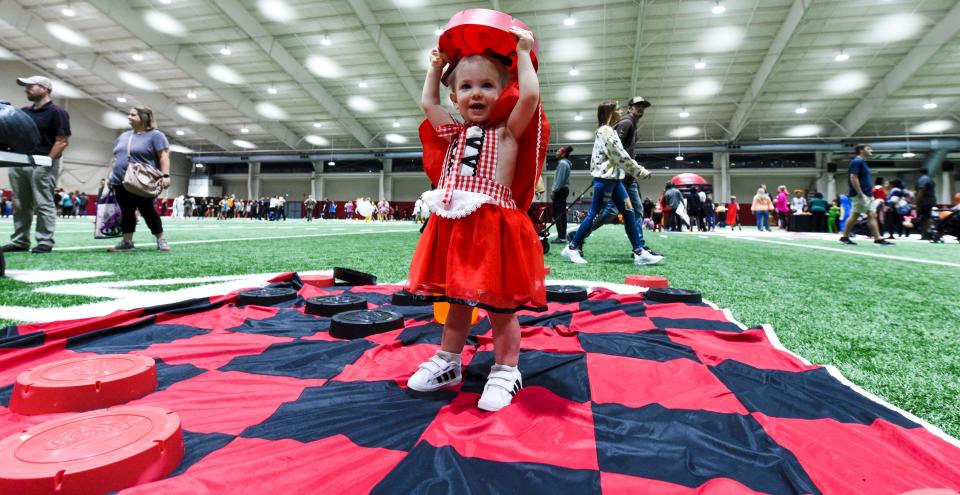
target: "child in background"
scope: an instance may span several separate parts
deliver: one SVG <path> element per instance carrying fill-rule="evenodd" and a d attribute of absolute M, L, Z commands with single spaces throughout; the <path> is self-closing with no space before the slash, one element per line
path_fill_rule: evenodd
<path fill-rule="evenodd" d="M 716 217 L 718 221 L 718 227 L 722 228 L 726 227 L 726 219 L 727 209 L 726 205 L 719 201 L 716 206 L 715 213 L 716 211 Z"/>
<path fill-rule="evenodd" d="M 835 200 L 830 203 L 830 208 L 827 213 L 827 225 L 828 233 L 837 233 L 838 229 L 838 220 L 840 216 L 841 212 L 836 200 Z"/>
<path fill-rule="evenodd" d="M 726 223 L 732 230 L 736 227 L 742 231 L 742 227 L 739 214 L 740 208 L 736 196 L 731 196 L 726 208 Z"/>
<path fill-rule="evenodd" d="M 441 156 L 442 166 L 436 189 L 422 196 L 435 216 L 428 222 L 412 259 L 407 289 L 412 293 L 451 303 L 442 335 L 441 350 L 419 367 L 406 384 L 415 391 L 429 392 L 461 383 L 461 353 L 470 328 L 473 307 L 485 309 L 492 325 L 495 360 L 478 403 L 480 409 L 494 412 L 510 404 L 523 385 L 519 369 L 520 329 L 515 313 L 518 309 L 546 310 L 546 300 L 542 254 L 539 237 L 524 212 L 529 204 L 518 205 L 513 199 L 532 191 L 546 152 L 540 150 L 537 130 L 543 128 L 538 78 L 530 56 L 534 40 L 531 32 L 512 26 L 509 31 L 517 38 L 517 90 L 501 62 L 485 55 L 471 55 L 456 61 L 450 77 L 451 99 L 465 123 L 458 122 L 440 105 L 439 86 L 442 70 L 449 58 L 437 49 L 433 49 L 421 101 L 428 121 L 420 129 L 425 151 L 425 171 L 435 171 L 433 157 Z M 432 153 L 435 148 L 447 150 L 440 155 Z M 533 146 L 527 148 L 532 129 Z M 515 93 L 515 106 L 509 103 Z"/>

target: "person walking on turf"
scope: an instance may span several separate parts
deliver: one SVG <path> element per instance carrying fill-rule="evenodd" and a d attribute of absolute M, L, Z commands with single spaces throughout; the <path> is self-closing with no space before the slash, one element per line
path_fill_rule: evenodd
<path fill-rule="evenodd" d="M 916 186 L 916 202 L 917 218 L 915 222 L 916 227 L 920 230 L 921 240 L 930 240 L 930 230 L 933 220 L 932 210 L 936 203 L 935 183 L 925 170 L 923 174 L 917 181 Z"/>
<path fill-rule="evenodd" d="M 870 169 L 866 161 L 872 154 L 872 147 L 865 144 L 857 144 L 854 149 L 855 156 L 851 161 L 849 168 L 849 182 L 848 196 L 852 203 L 852 212 L 845 225 L 840 241 L 845 244 L 856 245 L 849 237 L 861 214 L 866 214 L 869 228 L 875 244 L 880 245 L 894 245 L 881 237 L 877 220 L 877 212 L 872 195 Z"/>
<path fill-rule="evenodd" d="M 640 237 L 634 207 L 622 182 L 627 169 L 638 179 L 650 177 L 650 172 L 636 162 L 624 149 L 616 132 L 611 126 L 619 120 L 621 112 L 617 101 L 605 100 L 598 107 L 598 121 L 599 125 L 591 158 L 591 174 L 594 178 L 591 208 L 569 243 L 560 254 L 573 263 L 582 264 L 588 263 L 582 254 L 582 245 L 592 230 L 593 221 L 607 203 L 607 198 L 611 197 L 624 218 L 624 226 L 632 247 L 634 262 L 639 265 L 655 264 L 661 261 L 662 257 L 649 252 L 644 246 Z"/>
<path fill-rule="evenodd" d="M 128 167 L 132 163 L 146 164 L 162 172 L 161 188 L 169 188 L 170 178 L 169 143 L 165 135 L 159 130 L 152 110 L 146 107 L 136 107 L 130 109 L 127 117 L 132 129 L 121 134 L 115 142 L 113 153 L 115 162 L 111 170 L 109 182 L 113 188 L 121 213 L 121 228 L 124 236 L 118 244 L 108 249 L 109 252 L 122 252 L 135 250 L 133 239 L 137 221 L 136 212 L 138 211 L 155 237 L 158 251 L 169 251 L 170 247 L 164 235 L 161 219 L 154 207 L 154 198 L 140 196 L 127 191 L 122 184 Z"/>
<path fill-rule="evenodd" d="M 756 224 L 758 231 L 766 230 L 767 232 L 771 232 L 769 221 L 770 210 L 771 210 L 773 206 L 769 195 L 763 187 L 759 187 L 753 199 L 751 207 L 751 211 L 755 213 L 756 217 Z"/>
<path fill-rule="evenodd" d="M 566 202 L 569 194 L 570 175 L 572 164 L 568 158 L 570 154 L 573 150 L 573 146 L 561 146 L 556 153 L 558 163 L 552 188 L 552 202 L 554 221 L 557 232 L 557 238 L 550 242 L 557 244 L 565 244 L 568 242 L 567 237 L 567 206 Z"/>
<path fill-rule="evenodd" d="M 515 312 L 521 309 L 546 310 L 546 298 L 542 252 L 538 235 L 526 214 L 546 154 L 547 135 L 537 129 L 548 129 L 540 102 L 539 81 L 530 56 L 534 40 L 531 32 L 513 26 L 510 31 L 516 38 L 516 79 L 512 79 L 501 60 L 476 54 L 456 60 L 449 76 L 450 98 L 465 122 L 457 122 L 439 101 L 439 82 L 448 56 L 433 48 L 422 94 L 422 106 L 429 122 L 421 127 L 424 169 L 437 188 L 423 195 L 433 214 L 422 235 L 412 259 L 407 290 L 413 294 L 450 302 L 439 351 L 419 367 L 406 383 L 411 390 L 425 392 L 455 385 L 462 381 L 461 352 L 470 329 L 473 308 L 485 308 L 493 330 L 494 362 L 477 405 L 481 410 L 496 411 L 508 406 L 522 387 L 520 360 L 520 327 Z"/>
<path fill-rule="evenodd" d="M 68 112 L 51 101 L 52 81 L 40 75 L 27 78 L 17 78 L 17 84 L 24 87 L 27 98 L 33 105 L 22 108 L 36 123 L 40 136 L 40 141 L 30 154 L 48 156 L 52 161 L 52 167 L 11 167 L 8 174 L 13 196 L 13 211 L 14 229 L 9 243 L 0 248 L 4 252 L 27 251 L 30 247 L 30 234 L 34 213 L 37 217 L 36 238 L 37 245 L 30 251 L 37 254 L 52 252 L 58 205 L 54 198 L 54 190 L 59 173 L 63 152 L 68 145 L 71 134 Z"/>

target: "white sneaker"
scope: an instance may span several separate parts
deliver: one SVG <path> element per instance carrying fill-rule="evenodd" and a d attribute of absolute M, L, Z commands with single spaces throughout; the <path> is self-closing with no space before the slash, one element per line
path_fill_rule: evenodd
<path fill-rule="evenodd" d="M 580 250 L 578 249 L 571 249 L 568 244 L 561 252 L 561 256 L 576 264 L 586 264 L 588 261 L 584 259 Z"/>
<path fill-rule="evenodd" d="M 494 364 L 492 367 L 480 399 L 477 406 L 482 410 L 493 412 L 497 411 L 511 404 L 513 398 L 522 388 L 522 378 L 518 367 L 514 367 L 498 364 Z"/>
<path fill-rule="evenodd" d="M 462 381 L 461 362 L 448 361 L 437 355 L 435 355 L 428 360 L 420 364 L 418 370 L 408 379 L 407 386 L 411 389 L 421 392 L 429 392 L 456 385 Z"/>
<path fill-rule="evenodd" d="M 655 255 L 645 249 L 641 249 L 638 253 L 634 252 L 634 260 L 636 265 L 650 265 L 658 263 L 663 260 L 663 256 Z"/>

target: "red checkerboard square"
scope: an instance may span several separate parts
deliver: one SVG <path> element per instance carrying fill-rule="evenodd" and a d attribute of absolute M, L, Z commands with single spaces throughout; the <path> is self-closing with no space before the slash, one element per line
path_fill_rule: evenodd
<path fill-rule="evenodd" d="M 704 410 L 723 413 L 747 414 L 748 412 L 732 392 L 717 379 L 705 366 L 690 359 L 675 359 L 663 362 L 592 353 L 587 353 L 587 364 L 592 400 L 597 403 L 614 403 L 637 408 L 653 403 L 672 409 Z"/>
<path fill-rule="evenodd" d="M 162 359 L 166 363 L 172 365 L 191 364 L 200 368 L 211 370 L 217 369 L 226 364 L 236 356 L 259 354 L 272 344 L 292 341 L 292 338 L 253 334 L 237 332 L 214 332 L 186 339 L 160 344 L 155 344 L 144 350 L 137 350 L 130 353 Z"/>
<path fill-rule="evenodd" d="M 672 341 L 691 347 L 704 364 L 715 366 L 726 359 L 732 359 L 756 368 L 796 372 L 814 369 L 820 367 L 804 364 L 801 360 L 786 352 L 780 351 L 773 347 L 762 329 L 753 329 L 742 332 L 690 331 L 668 329 L 667 333 Z"/>
<path fill-rule="evenodd" d="M 638 333 L 657 329 L 657 326 L 647 317 L 625 315 L 622 311 L 616 311 L 595 315 L 589 312 L 582 311 L 574 314 L 570 327 L 571 331 L 582 333 Z"/>
<path fill-rule="evenodd" d="M 761 493 L 751 490 L 738 482 L 727 478 L 719 478 L 713 479 L 697 487 L 689 487 L 668 482 L 613 473 L 601 472 L 601 487 L 603 495 L 636 495 L 640 494 L 649 495 L 765 495 Z"/>
<path fill-rule="evenodd" d="M 247 319 L 256 320 L 262 320 L 276 316 L 278 308 L 251 305 L 238 307 L 230 304 L 209 311 L 180 315 L 160 315 L 157 319 L 158 323 L 183 325 L 218 331 L 224 330 L 242 325 Z"/>
<path fill-rule="evenodd" d="M 130 403 L 132 405 L 146 405 L 162 407 L 176 412 L 180 415 L 184 429 L 201 433 L 215 433 L 238 434 L 248 427 L 259 423 L 271 416 L 282 403 L 298 399 L 304 388 L 323 385 L 327 381 L 322 379 L 303 380 L 279 376 L 257 375 L 234 371 L 227 372 L 209 371 L 193 378 L 179 382 L 162 391 L 156 392 Z"/>
<path fill-rule="evenodd" d="M 598 469 L 593 418 L 590 403 L 577 403 L 561 398 L 543 387 L 532 386 L 521 389 L 508 408 L 496 413 L 485 412 L 477 408 L 479 394 L 461 392 L 450 405 L 444 406 L 421 438 L 435 446 L 451 446 L 463 456 L 502 462 L 526 462 L 546 464 L 575 469 Z"/>
<path fill-rule="evenodd" d="M 346 366 L 342 372 L 331 380 L 338 381 L 368 381 L 393 380 L 405 388 L 407 379 L 417 370 L 418 365 L 433 356 L 440 346 L 425 344 L 404 346 L 398 341 L 390 345 L 380 345 L 365 352 L 353 363 Z M 475 354 L 473 348 L 465 347 L 461 357 L 464 368 L 468 365 Z"/>

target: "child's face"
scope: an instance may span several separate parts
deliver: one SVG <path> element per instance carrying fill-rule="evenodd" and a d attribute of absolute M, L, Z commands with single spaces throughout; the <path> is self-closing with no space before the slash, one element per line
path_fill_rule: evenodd
<path fill-rule="evenodd" d="M 451 100 L 457 107 L 462 117 L 467 121 L 474 123 L 481 123 L 488 120 L 503 90 L 501 79 L 501 74 L 492 61 L 479 57 L 464 59 L 457 68 L 455 76 L 455 85 L 450 96 Z"/>

